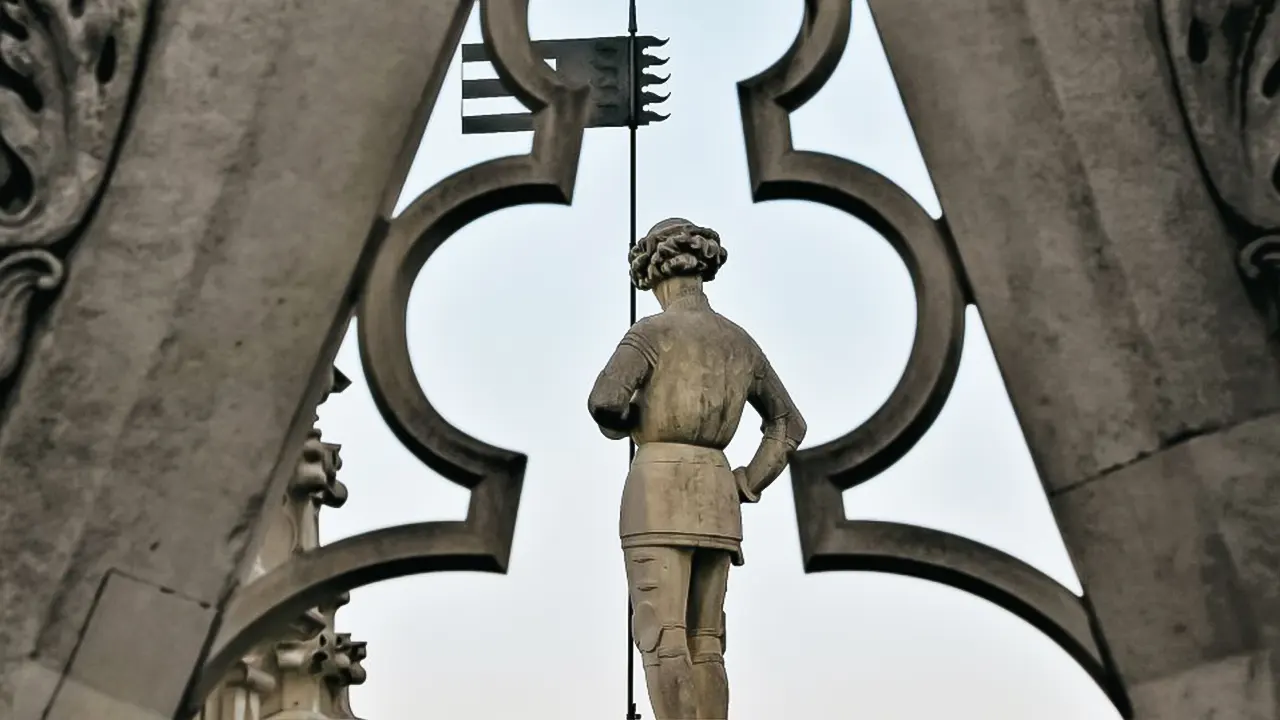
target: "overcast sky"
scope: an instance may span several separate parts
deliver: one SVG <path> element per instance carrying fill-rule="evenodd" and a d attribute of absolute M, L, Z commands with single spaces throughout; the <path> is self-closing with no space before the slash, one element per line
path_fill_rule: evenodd
<path fill-rule="evenodd" d="M 353 692 L 353 706 L 365 720 L 603 720 L 625 716 L 626 588 L 617 534 L 618 504 L 627 461 L 626 443 L 605 441 L 586 414 L 585 395 L 627 326 L 627 132 L 621 128 L 587 131 L 573 207 L 521 207 L 484 218 L 457 234 L 427 263 L 409 306 L 411 348 L 418 376 L 438 409 L 466 432 L 530 456 L 509 575 L 441 573 L 359 589 L 339 616 L 339 629 L 369 643 L 368 682 Z M 639 209 L 641 232 L 662 217 L 681 215 L 720 231 L 730 260 L 708 290 L 713 306 L 756 336 L 809 422 L 808 446 L 835 438 L 869 417 L 887 397 L 905 365 L 914 329 L 914 298 L 907 273 L 886 241 L 856 220 L 825 207 L 801 203 L 750 204 L 735 83 L 769 66 L 792 41 L 801 16 L 801 0 L 642 0 L 640 32 L 670 38 L 670 121 L 640 130 Z M 730 574 L 727 655 L 733 720 L 854 717 L 864 720 L 1103 720 L 1119 717 L 1084 672 L 1035 629 L 987 602 L 923 580 L 866 573 L 803 574 L 789 480 L 785 474 L 744 517 L 746 565 Z M 849 517 L 903 521 L 959 533 L 1012 553 L 1078 592 L 1079 587 L 1053 523 L 976 312 L 972 310 L 959 380 L 939 421 L 908 458 L 844 499 Z M 407 521 L 464 518 L 467 493 L 424 468 L 390 435 L 370 400 L 352 333 L 337 360 L 355 384 L 320 410 L 325 440 L 342 443 L 348 505 L 321 515 L 324 541 Z M 797 147 L 830 152 L 867 164 L 899 183 L 936 216 L 938 205 L 865 3 L 857 1 L 850 47 L 831 83 L 792 119 Z M 400 204 L 462 167 L 496 156 L 527 151 L 531 135 L 461 136 L 460 61 L 456 55 Z M 530 23 L 535 40 L 624 34 L 626 0 L 533 0 Z M 750 411 L 728 453 L 735 464 L 748 460 L 760 436 Z M 468 101 L 467 113 L 516 110 L 507 101 Z M 644 718 L 652 718 L 637 667 L 637 695 Z M 641 316 L 658 310 L 650 296 L 641 297 Z M 474 15 L 463 41 L 481 39 Z"/>

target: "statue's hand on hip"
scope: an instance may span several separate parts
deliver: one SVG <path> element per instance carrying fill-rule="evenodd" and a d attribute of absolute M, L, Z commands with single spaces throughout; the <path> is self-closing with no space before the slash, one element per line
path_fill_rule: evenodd
<path fill-rule="evenodd" d="M 746 467 L 739 467 L 733 470 L 733 473 L 738 491 L 740 502 L 751 503 L 756 503 L 759 499 L 759 494 L 752 491 L 751 486 Z"/>

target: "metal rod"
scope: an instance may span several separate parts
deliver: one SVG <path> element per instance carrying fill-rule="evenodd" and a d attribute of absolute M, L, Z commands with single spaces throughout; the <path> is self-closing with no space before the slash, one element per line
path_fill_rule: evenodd
<path fill-rule="evenodd" d="M 635 245 L 637 233 L 637 135 L 639 104 L 639 62 L 636 36 L 638 31 L 636 7 L 636 0 L 629 0 L 628 43 L 630 78 L 629 131 L 629 195 L 630 215 L 628 244 L 629 248 Z M 639 720 L 635 699 L 635 652 L 633 624 L 634 607 L 628 590 L 627 633 L 627 720 Z M 637 295 L 635 285 L 628 280 L 629 296 L 629 327 L 637 322 Z M 628 438 L 629 455 L 628 466 L 634 461 L 636 450 L 634 439 Z"/>

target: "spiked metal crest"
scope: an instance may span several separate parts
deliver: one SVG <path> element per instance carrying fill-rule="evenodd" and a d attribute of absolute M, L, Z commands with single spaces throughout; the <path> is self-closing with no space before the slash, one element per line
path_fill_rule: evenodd
<path fill-rule="evenodd" d="M 670 94 L 656 94 L 652 89 L 665 83 L 670 77 L 653 74 L 650 70 L 666 63 L 667 59 L 647 55 L 646 50 L 664 46 L 668 41 L 648 36 L 636 36 L 636 67 L 632 68 L 627 35 L 611 37 L 540 41 L 532 43 L 535 50 L 542 59 L 554 62 L 557 73 L 570 83 L 581 83 L 589 86 L 591 111 L 586 127 L 628 127 L 631 119 L 632 83 L 637 83 L 640 91 L 636 97 L 636 126 L 664 121 L 668 116 L 652 111 L 649 107 L 665 101 Z M 532 114 L 528 112 L 468 115 L 463 111 L 462 134 L 485 134 L 533 130 Z M 462 83 L 462 99 L 514 97 L 498 79 L 464 79 Z M 464 72 L 468 64 L 488 62 L 490 58 L 483 44 L 463 44 L 462 49 Z"/>

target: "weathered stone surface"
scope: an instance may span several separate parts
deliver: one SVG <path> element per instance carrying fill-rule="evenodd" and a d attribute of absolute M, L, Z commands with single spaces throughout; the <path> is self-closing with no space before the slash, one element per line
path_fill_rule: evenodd
<path fill-rule="evenodd" d="M 1019 415 L 1048 487 L 1066 488 L 1186 436 L 1280 407 L 1280 379 L 1235 269 L 1231 243 L 1200 176 L 1165 71 L 1153 0 L 1095 0 L 1066 4 L 1035 0 L 1001 0 L 990 3 L 957 3 L 932 8 L 913 34 L 907 19 L 920 15 L 913 4 L 872 3 L 894 70 Z"/>
<path fill-rule="evenodd" d="M 242 558 L 251 550 L 262 499 L 292 471 L 350 309 L 351 281 L 379 213 L 388 213 L 408 163 L 401 148 L 415 148 L 424 118 L 421 97 L 433 97 L 464 19 L 467 3 L 375 0 L 354 10 L 346 3 L 302 3 L 295 0 L 171 0 L 159 9 L 133 116 L 126 123 L 120 157 L 100 205 L 71 260 L 64 290 L 35 339 L 0 427 L 0 616 L 0 717 L 40 717 L 54 684 L 20 679 L 61 672 L 71 661 L 96 589 L 111 568 L 218 609 L 232 590 Z M 127 666 L 156 652 L 171 656 L 182 648 L 123 645 L 112 661 Z"/>
<path fill-rule="evenodd" d="M 1131 683 L 1141 683 L 1184 672 L 1206 658 L 1227 658 L 1264 648 L 1280 636 L 1280 488 L 1274 483 L 1280 462 L 1280 415 L 1275 414 L 1177 444 L 1100 478 L 1052 497 L 1052 504 L 1064 536 L 1097 611 L 1108 620 L 1107 636 L 1112 651 Z"/>
<path fill-rule="evenodd" d="M 1154 720 L 1183 720 L 1187 718 L 1198 720 L 1269 720 L 1275 717 L 1274 672 L 1271 667 L 1270 652 L 1261 652 L 1256 654 L 1230 657 L 1181 673 L 1134 687 L 1131 692 L 1134 704 L 1142 709 L 1142 717 Z M 1232 700 L 1231 706 L 1224 706 L 1224 698 Z"/>
<path fill-rule="evenodd" d="M 1280 403 L 1280 376 L 1262 318 L 1248 300 L 1236 268 L 1236 246 L 1201 176 L 1170 78 L 1155 0 L 1005 0 L 946 3 L 870 0 L 880 31 L 1019 418 L 1107 637 L 1114 640 L 1117 667 L 1133 692 L 1136 716 L 1144 720 L 1280 717 L 1270 690 L 1274 677 L 1246 680 L 1226 668 L 1230 658 L 1265 656 L 1274 639 L 1263 623 L 1277 599 L 1270 577 L 1277 564 L 1261 550 L 1280 518 L 1273 449 L 1240 438 L 1265 431 Z M 1195 702 L 1172 702 L 1167 693 L 1194 694 Z M 1249 671 L 1273 672 L 1269 663 L 1248 662 Z"/>
<path fill-rule="evenodd" d="M 216 612 L 208 605 L 113 571 L 107 575 L 91 609 L 91 621 L 80 641 L 53 704 L 41 720 L 81 720 L 85 718 L 112 720 L 158 720 L 169 717 L 181 701 L 191 667 L 199 658 L 204 638 Z M 131 654 L 132 664 L 117 661 L 122 651 L 134 647 L 150 648 L 152 652 Z"/>

